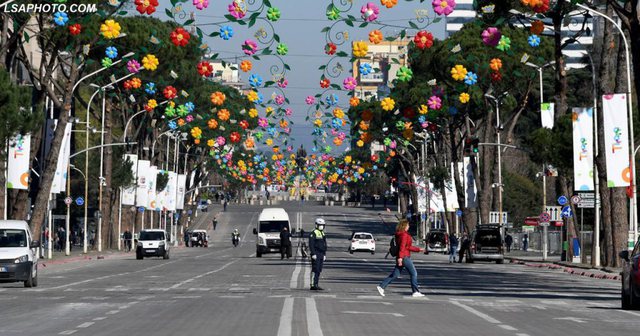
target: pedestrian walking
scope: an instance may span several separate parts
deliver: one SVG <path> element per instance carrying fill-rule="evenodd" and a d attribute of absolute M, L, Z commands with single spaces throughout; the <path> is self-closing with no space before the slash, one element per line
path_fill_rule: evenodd
<path fill-rule="evenodd" d="M 223 207 L 223 211 L 225 211 L 226 213 L 228 201 L 226 197 L 224 200 Z"/>
<path fill-rule="evenodd" d="M 465 232 L 462 237 L 460 245 L 460 249 L 458 253 L 458 263 L 462 263 L 462 261 L 466 253 L 467 261 L 468 261 L 470 257 L 470 246 L 471 242 L 466 232 Z"/>
<path fill-rule="evenodd" d="M 424 295 L 420 292 L 418 284 L 418 277 L 416 269 L 411 258 L 411 252 L 421 252 L 425 250 L 412 245 L 412 238 L 407 232 L 409 229 L 409 222 L 405 219 L 403 219 L 397 224 L 395 237 L 398 248 L 398 254 L 396 258 L 396 263 L 393 270 L 390 275 L 381 282 L 376 288 L 381 296 L 385 296 L 385 288 L 394 280 L 399 277 L 402 270 L 406 268 L 410 275 L 411 280 L 412 296 L 415 297 L 424 297 Z"/>
<path fill-rule="evenodd" d="M 286 257 L 288 260 L 291 256 L 291 234 L 286 226 L 285 225 L 280 233 L 280 237 L 281 247 L 280 245 L 281 260 L 282 260 Z"/>
<path fill-rule="evenodd" d="M 371 195 L 371 207 L 372 209 L 375 208 L 375 195 Z"/>
<path fill-rule="evenodd" d="M 505 238 L 505 242 L 507 250 L 507 252 L 509 252 L 511 251 L 511 247 L 513 243 L 513 238 L 510 234 L 506 234 L 508 235 Z"/>
<path fill-rule="evenodd" d="M 213 230 L 216 230 L 218 220 L 217 222 L 217 215 L 214 215 L 214 217 L 212 221 L 212 224 Z"/>
<path fill-rule="evenodd" d="M 528 247 L 529 240 L 528 236 L 529 235 L 525 233 L 522 239 L 523 251 L 527 251 Z"/>
<path fill-rule="evenodd" d="M 458 245 L 458 239 L 456 235 L 452 233 L 451 233 L 449 237 L 449 263 L 455 263 L 456 261 L 456 252 Z"/>
<path fill-rule="evenodd" d="M 316 229 L 309 235 L 309 246 L 311 257 L 312 268 L 311 279 L 311 290 L 324 290 L 319 285 L 320 272 L 322 272 L 323 264 L 326 258 L 327 245 L 324 231 L 325 225 L 325 221 L 321 218 L 317 218 L 315 222 Z"/>

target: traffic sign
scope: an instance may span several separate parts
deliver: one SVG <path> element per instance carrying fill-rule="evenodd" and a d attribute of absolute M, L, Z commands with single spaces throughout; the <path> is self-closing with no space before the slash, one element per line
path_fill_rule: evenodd
<path fill-rule="evenodd" d="M 138 207 L 138 211 L 142 213 L 145 211 L 145 208 L 141 206 L 142 207 Z"/>
<path fill-rule="evenodd" d="M 543 227 L 546 226 L 550 226 L 550 223 L 548 222 L 543 222 L 539 223 L 539 226 Z"/>
<path fill-rule="evenodd" d="M 84 201 L 83 197 L 77 197 L 75 201 L 78 206 L 82 206 L 83 205 L 85 201 Z"/>
<path fill-rule="evenodd" d="M 539 223 L 539 221 L 538 217 L 526 217 L 524 221 L 524 225 L 531 226 L 537 226 Z"/>
<path fill-rule="evenodd" d="M 458 209 L 456 212 L 456 216 L 461 217 L 463 214 L 462 210 Z"/>
<path fill-rule="evenodd" d="M 539 218 L 541 223 L 545 222 L 548 223 L 550 221 L 551 217 L 549 213 L 548 212 L 544 212 L 540 214 Z"/>
<path fill-rule="evenodd" d="M 567 205 L 563 208 L 561 213 L 561 217 L 566 218 L 571 218 L 573 214 L 572 215 L 571 207 Z"/>
<path fill-rule="evenodd" d="M 592 192 L 582 192 L 578 193 L 578 195 L 581 199 L 581 200 L 577 205 L 578 208 L 595 208 L 595 194 Z"/>
<path fill-rule="evenodd" d="M 568 200 L 566 196 L 562 195 L 563 196 L 558 197 L 557 201 L 559 205 L 563 206 L 564 205 L 568 202 Z"/>
<path fill-rule="evenodd" d="M 576 205 L 580 203 L 582 199 L 581 198 L 579 195 L 575 195 L 571 197 L 571 200 L 572 204 Z"/>
<path fill-rule="evenodd" d="M 73 199 L 71 197 L 67 197 L 64 199 L 64 203 L 68 206 L 73 202 Z"/>

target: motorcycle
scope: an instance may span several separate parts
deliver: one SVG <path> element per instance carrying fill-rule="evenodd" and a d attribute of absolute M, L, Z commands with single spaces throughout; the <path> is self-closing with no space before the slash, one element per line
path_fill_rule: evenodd
<path fill-rule="evenodd" d="M 239 235 L 232 235 L 232 242 L 235 248 L 236 247 L 237 247 L 239 243 Z"/>

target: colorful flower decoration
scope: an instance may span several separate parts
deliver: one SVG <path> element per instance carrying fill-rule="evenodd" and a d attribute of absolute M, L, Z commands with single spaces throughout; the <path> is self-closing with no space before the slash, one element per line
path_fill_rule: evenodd
<path fill-rule="evenodd" d="M 65 26 L 69 19 L 67 14 L 68 13 L 64 12 L 59 11 L 61 12 L 56 12 L 54 15 L 54 23 L 59 26 Z"/>
<path fill-rule="evenodd" d="M 430 48 L 433 44 L 433 36 L 430 32 L 424 31 L 419 31 L 414 38 L 414 44 L 415 44 L 417 48 L 422 49 Z"/>
<path fill-rule="evenodd" d="M 127 62 L 127 70 L 131 73 L 137 73 L 140 71 L 141 65 L 137 60 L 133 59 Z"/>
<path fill-rule="evenodd" d="M 384 38 L 383 35 L 383 33 L 379 30 L 375 29 L 377 30 L 372 30 L 369 34 L 369 41 L 373 44 L 378 44 L 382 42 Z"/>
<path fill-rule="evenodd" d="M 490 74 L 490 78 L 492 82 L 498 82 L 502 80 L 502 76 L 500 72 L 493 72 Z"/>
<path fill-rule="evenodd" d="M 246 55 L 250 56 L 254 55 L 257 51 L 258 50 L 258 46 L 256 42 L 252 40 L 248 39 L 246 40 L 245 40 L 242 46 L 243 51 Z"/>
<path fill-rule="evenodd" d="M 229 139 L 230 139 L 232 143 L 236 143 L 240 141 L 241 139 L 241 134 L 236 131 L 235 131 L 230 134 Z"/>
<path fill-rule="evenodd" d="M 218 91 L 214 92 L 210 95 L 210 100 L 213 105 L 218 106 L 223 105 L 226 99 L 226 95 L 222 92 Z"/>
<path fill-rule="evenodd" d="M 202 136 L 202 130 L 198 127 L 197 126 L 191 129 L 191 134 L 193 138 L 198 139 Z"/>
<path fill-rule="evenodd" d="M 323 88 L 328 88 L 330 85 L 330 80 L 327 78 L 325 78 L 320 81 L 320 87 Z"/>
<path fill-rule="evenodd" d="M 220 109 L 217 113 L 218 120 L 225 121 L 229 120 L 230 116 L 230 112 L 226 109 Z"/>
<path fill-rule="evenodd" d="M 549 4 L 549 0 L 543 0 L 539 1 L 538 5 L 532 8 L 535 13 L 540 13 L 538 14 L 544 13 L 548 11 L 550 7 Z"/>
<path fill-rule="evenodd" d="M 247 72 L 251 70 L 252 68 L 252 62 L 248 60 L 244 60 L 240 63 L 240 67 L 243 72 Z"/>
<path fill-rule="evenodd" d="M 502 63 L 501 59 L 497 58 L 493 58 L 490 62 L 490 68 L 494 71 L 499 71 L 502 67 Z"/>
<path fill-rule="evenodd" d="M 436 110 L 440 109 L 442 105 L 442 101 L 440 97 L 436 96 L 431 96 L 428 101 L 427 103 L 428 107 L 432 110 Z"/>
<path fill-rule="evenodd" d="M 259 118 L 258 122 L 258 126 L 264 128 L 268 127 L 268 120 L 265 118 L 261 118 L 263 117 Z"/>
<path fill-rule="evenodd" d="M 216 129 L 218 126 L 218 121 L 212 118 L 207 121 L 207 125 L 209 129 Z"/>
<path fill-rule="evenodd" d="M 444 15 L 447 16 L 452 13 L 456 6 L 456 2 L 453 0 L 433 0 L 432 3 L 433 8 L 436 14 L 440 15 Z"/>
<path fill-rule="evenodd" d="M 284 78 L 281 78 L 277 83 L 278 87 L 282 88 L 286 88 L 288 85 L 288 80 Z"/>
<path fill-rule="evenodd" d="M 274 102 L 278 105 L 283 105 L 285 101 L 285 97 L 282 95 L 276 95 L 275 99 L 274 97 Z"/>
<path fill-rule="evenodd" d="M 246 130 L 249 126 L 249 125 L 248 121 L 244 120 L 241 120 L 239 123 L 239 125 L 241 128 Z"/>
<path fill-rule="evenodd" d="M 135 1 L 136 9 L 140 14 L 146 14 L 150 15 L 154 13 L 156 11 L 156 7 L 159 6 L 158 0 L 137 0 Z"/>
<path fill-rule="evenodd" d="M 537 47 L 540 45 L 541 41 L 540 37 L 534 34 L 528 37 L 528 44 L 532 47 Z"/>
<path fill-rule="evenodd" d="M 510 48 L 510 45 L 511 41 L 509 37 L 505 36 L 501 36 L 500 40 L 496 48 L 499 50 L 507 52 Z"/>
<path fill-rule="evenodd" d="M 361 41 L 358 41 L 353 43 L 352 48 L 352 52 L 354 57 L 360 57 L 358 58 L 365 57 L 367 54 L 368 50 L 368 46 L 365 42 Z"/>
<path fill-rule="evenodd" d="M 391 98 L 390 97 L 386 97 L 381 101 L 381 105 L 382 109 L 386 111 L 390 111 L 394 109 L 395 105 L 395 101 Z"/>
<path fill-rule="evenodd" d="M 131 81 L 131 87 L 135 89 L 137 89 L 141 87 L 142 83 L 140 79 L 138 78 L 132 78 Z"/>
<path fill-rule="evenodd" d="M 172 120 L 168 122 L 168 127 L 172 130 L 178 129 L 176 128 L 178 127 L 176 123 L 176 122 Z"/>
<path fill-rule="evenodd" d="M 330 42 L 326 44 L 324 49 L 326 54 L 329 55 L 333 55 L 336 53 L 337 47 L 334 43 Z"/>
<path fill-rule="evenodd" d="M 282 56 L 287 54 L 288 52 L 288 47 L 287 45 L 283 43 L 279 43 L 277 46 L 276 51 L 278 55 L 282 55 Z"/>
<path fill-rule="evenodd" d="M 378 17 L 379 13 L 379 9 L 378 6 L 371 2 L 368 2 L 368 3 L 362 6 L 360 11 L 362 17 L 365 21 L 370 22 L 375 21 Z"/>
<path fill-rule="evenodd" d="M 195 110 L 195 104 L 192 102 L 188 102 L 184 104 L 184 106 L 190 114 L 191 113 Z"/>
<path fill-rule="evenodd" d="M 315 98 L 312 96 L 307 96 L 305 99 L 305 103 L 308 105 L 313 105 L 315 102 Z"/>
<path fill-rule="evenodd" d="M 381 4 L 387 8 L 392 8 L 396 5 L 397 5 L 398 0 L 381 0 Z"/>
<path fill-rule="evenodd" d="M 263 85 L 263 80 L 261 76 L 257 74 L 253 74 L 249 76 L 248 80 L 251 87 L 256 88 L 257 88 Z"/>
<path fill-rule="evenodd" d="M 202 10 L 208 7 L 209 3 L 209 0 L 193 0 L 193 4 L 198 10 Z"/>
<path fill-rule="evenodd" d="M 326 15 L 328 20 L 333 21 L 337 20 L 340 16 L 340 12 L 337 7 L 333 6 L 335 5 L 330 5 L 328 9 L 327 10 Z"/>
<path fill-rule="evenodd" d="M 418 109 L 418 112 L 422 115 L 426 115 L 428 112 L 428 106 L 423 104 L 422 103 Z"/>
<path fill-rule="evenodd" d="M 180 47 L 183 47 L 187 45 L 190 39 L 190 35 L 184 28 L 180 27 L 178 27 L 170 34 L 170 38 L 173 44 Z"/>
<path fill-rule="evenodd" d="M 400 82 L 407 82 L 411 80 L 413 75 L 413 73 L 411 69 L 405 66 L 401 66 L 398 70 L 396 74 L 397 78 Z"/>
<path fill-rule="evenodd" d="M 106 48 L 105 52 L 106 56 L 110 58 L 111 59 L 115 59 L 118 55 L 118 51 L 116 47 L 110 46 Z"/>
<path fill-rule="evenodd" d="M 166 99 L 171 100 L 169 99 L 174 99 L 177 95 L 177 90 L 172 86 L 168 86 L 163 90 L 163 94 Z"/>
<path fill-rule="evenodd" d="M 143 58 L 142 62 L 145 69 L 151 71 L 155 71 L 159 65 L 159 61 L 156 56 L 152 54 L 148 54 Z"/>
<path fill-rule="evenodd" d="M 106 67 L 105 68 L 112 66 L 113 62 L 110 58 L 106 57 L 102 59 L 101 63 L 102 67 Z"/>
<path fill-rule="evenodd" d="M 246 11 L 242 8 L 238 2 L 235 1 L 228 5 L 228 12 L 236 19 L 242 19 L 246 15 Z"/>
<path fill-rule="evenodd" d="M 481 36 L 485 45 L 492 47 L 496 47 L 500 41 L 501 39 L 501 33 L 497 28 L 493 27 L 488 27 L 490 28 L 485 29 L 482 34 Z"/>
<path fill-rule="evenodd" d="M 121 29 L 121 27 L 119 23 L 111 19 L 108 20 L 107 20 L 102 24 L 101 25 L 100 30 L 103 37 L 107 39 L 112 39 L 116 38 L 120 35 Z"/>
<path fill-rule="evenodd" d="M 344 79 L 343 84 L 343 88 L 350 91 L 355 89 L 357 85 L 357 82 L 355 78 L 351 77 L 348 77 Z"/>
<path fill-rule="evenodd" d="M 467 72 L 467 73 L 464 79 L 465 84 L 469 85 L 473 85 L 477 83 L 477 76 L 475 73 L 471 72 Z"/>
<path fill-rule="evenodd" d="M 359 68 L 359 73 L 362 75 L 368 75 L 372 72 L 373 68 L 372 68 L 371 64 L 367 63 L 360 63 Z"/>
<path fill-rule="evenodd" d="M 197 66 L 197 70 L 200 75 L 201 76 L 208 77 L 212 75 L 213 73 L 213 66 L 210 62 L 206 61 L 200 61 Z"/>
<path fill-rule="evenodd" d="M 540 20 L 538 20 L 531 23 L 530 31 L 532 34 L 539 35 L 544 31 L 544 23 Z"/>
<path fill-rule="evenodd" d="M 458 64 L 453 67 L 450 72 L 453 79 L 457 81 L 462 81 L 464 80 L 467 73 L 467 69 L 462 65 Z"/>
<path fill-rule="evenodd" d="M 224 40 L 228 40 L 232 38 L 234 34 L 233 28 L 230 26 L 227 25 L 220 27 L 219 31 L 220 37 Z"/>
<path fill-rule="evenodd" d="M 156 92 L 156 87 L 154 82 L 150 82 L 145 85 L 145 92 L 150 95 L 154 95 Z"/>
<path fill-rule="evenodd" d="M 68 27 L 69 31 L 72 36 L 76 36 L 80 34 L 82 30 L 82 28 L 80 24 L 76 23 L 77 24 L 73 24 Z"/>
<path fill-rule="evenodd" d="M 224 146 L 226 143 L 226 139 L 224 137 L 220 136 L 219 135 L 216 139 L 216 142 L 218 146 Z"/>
<path fill-rule="evenodd" d="M 256 118 L 258 116 L 258 112 L 257 109 L 253 108 L 251 109 L 250 109 L 248 113 L 250 118 Z"/>
<path fill-rule="evenodd" d="M 268 19 L 273 22 L 274 22 L 278 21 L 281 16 L 281 13 L 279 9 L 275 7 L 270 7 L 267 11 L 267 19 Z"/>

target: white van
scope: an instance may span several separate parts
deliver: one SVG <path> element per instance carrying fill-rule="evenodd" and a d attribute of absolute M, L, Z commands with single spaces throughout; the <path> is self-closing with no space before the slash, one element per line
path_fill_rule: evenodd
<path fill-rule="evenodd" d="M 169 236 L 163 229 L 146 229 L 141 231 L 140 231 L 136 249 L 136 259 L 140 260 L 146 257 L 153 256 L 165 259 L 170 259 L 170 241 Z"/>
<path fill-rule="evenodd" d="M 37 276 L 38 254 L 39 241 L 34 239 L 27 222 L 19 220 L 0 220 L 0 282 L 24 282 L 24 287 L 35 287 L 38 285 Z"/>
<path fill-rule="evenodd" d="M 256 255 L 258 258 L 267 253 L 280 253 L 280 233 L 283 227 L 287 227 L 290 233 L 292 233 L 288 215 L 284 209 L 280 208 L 267 208 L 262 210 L 258 220 L 257 228 L 253 230 L 254 234 L 257 234 L 256 251 Z"/>

